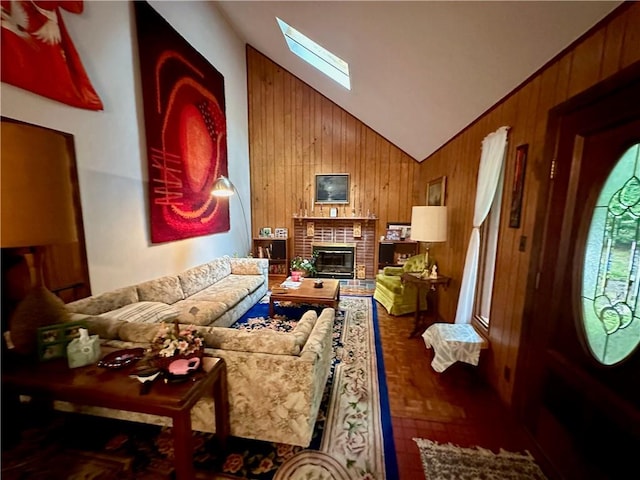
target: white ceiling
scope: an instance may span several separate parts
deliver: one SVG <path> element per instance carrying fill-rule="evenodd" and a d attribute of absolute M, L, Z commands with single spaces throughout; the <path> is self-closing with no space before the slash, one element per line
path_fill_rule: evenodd
<path fill-rule="evenodd" d="M 467 126 L 620 4 L 620 1 L 513 1 L 509 2 L 479 1 L 341 1 L 223 1 L 215 3 L 242 39 L 360 120 L 418 161 L 422 161 Z M 290 52 L 276 23 L 277 16 L 349 63 L 352 89 L 348 91 Z"/>

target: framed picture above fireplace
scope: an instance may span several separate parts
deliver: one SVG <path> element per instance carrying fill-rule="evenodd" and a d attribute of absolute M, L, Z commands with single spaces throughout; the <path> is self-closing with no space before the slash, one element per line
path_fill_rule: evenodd
<path fill-rule="evenodd" d="M 349 204 L 349 174 L 316 174 L 315 179 L 315 203 L 320 204 Z"/>

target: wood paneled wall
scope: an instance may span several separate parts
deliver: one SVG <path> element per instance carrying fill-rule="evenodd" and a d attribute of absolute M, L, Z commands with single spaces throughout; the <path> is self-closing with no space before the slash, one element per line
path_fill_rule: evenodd
<path fill-rule="evenodd" d="M 544 149 L 549 110 L 630 65 L 640 60 L 640 3 L 624 5 L 511 94 L 421 164 L 418 198 L 424 196 L 426 182 L 442 175 L 447 175 L 447 203 L 450 221 L 448 241 L 443 246 L 433 245 L 434 254 L 440 259 L 443 271 L 455 279 L 452 286 L 441 297 L 440 307 L 446 318 L 454 318 L 456 310 L 466 250 L 471 230 L 481 143 L 485 136 L 504 125 L 509 126 L 508 144 L 497 262 L 489 334 L 491 349 L 482 353 L 481 362 L 483 372 L 505 402 L 511 405 L 519 344 L 528 340 L 520 338 L 527 296 L 535 283 L 539 246 L 532 241 L 543 226 L 535 222 L 538 209 L 546 209 L 546 195 L 552 158 Z M 529 144 L 520 228 L 508 228 L 516 146 Z M 519 250 L 521 240 L 525 242 L 524 252 Z M 541 270 L 540 281 L 544 281 L 544 266 Z"/>
<path fill-rule="evenodd" d="M 251 47 L 247 48 L 253 235 L 263 226 L 293 228 L 292 214 L 299 209 L 299 202 L 310 204 L 315 173 L 349 173 L 351 177 L 351 206 L 378 215 L 378 235 L 382 235 L 388 221 L 410 221 L 411 206 L 424 204 L 427 182 L 442 176 L 447 176 L 446 201 L 449 212 L 448 241 L 443 244 L 433 244 L 431 254 L 438 260 L 440 271 L 453 279 L 451 286 L 441 293 L 440 311 L 445 319 L 454 321 L 467 246 L 471 229 L 481 143 L 484 137 L 504 124 L 510 127 L 496 275 L 490 331 L 491 348 L 482 353 L 480 368 L 505 402 L 511 404 L 519 343 L 525 306 L 525 300 L 537 270 L 530 265 L 536 258 L 536 245 L 532 244 L 535 232 L 543 226 L 535 223 L 537 210 L 544 207 L 551 160 L 544 150 L 548 110 L 640 60 L 640 3 L 626 3 L 526 82 L 422 163 L 416 162 L 365 125 Z M 515 148 L 522 144 L 529 144 L 521 224 L 519 229 L 508 228 L 508 212 L 511 199 L 510 186 L 513 177 Z M 523 252 L 518 249 L 523 237 L 526 243 Z"/>
<path fill-rule="evenodd" d="M 252 235 L 257 235 L 261 227 L 286 227 L 293 233 L 293 214 L 306 207 L 310 211 L 315 185 L 315 173 L 348 173 L 350 177 L 350 204 L 346 206 L 346 216 L 350 217 L 354 207 L 358 216 L 367 216 L 367 211 L 378 216 L 378 236 L 383 234 L 387 222 L 409 222 L 411 215 L 411 206 L 417 204 L 414 193 L 419 174 L 420 164 L 341 108 L 249 46 L 247 50 L 248 74 L 251 185 L 252 207 Z M 339 215 L 344 216 L 345 209 L 340 204 Z"/>

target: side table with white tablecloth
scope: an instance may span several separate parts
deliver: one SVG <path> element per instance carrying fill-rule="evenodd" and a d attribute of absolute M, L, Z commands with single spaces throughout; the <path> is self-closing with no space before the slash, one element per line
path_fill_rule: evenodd
<path fill-rule="evenodd" d="M 436 372 L 442 372 L 447 368 L 457 361 L 461 361 L 474 365 L 478 364 L 481 350 L 488 347 L 486 340 L 479 334 L 471 324 L 461 324 L 435 323 L 426 329 L 422 336 L 424 340 L 426 347 L 434 349 L 434 357 L 431 365 Z"/>

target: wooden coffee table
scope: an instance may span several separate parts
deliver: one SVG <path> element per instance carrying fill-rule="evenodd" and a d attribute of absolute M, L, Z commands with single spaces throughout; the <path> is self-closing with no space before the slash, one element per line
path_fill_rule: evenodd
<path fill-rule="evenodd" d="M 172 418 L 175 456 L 176 479 L 193 479 L 195 475 L 193 464 L 193 446 L 191 420 L 191 409 L 202 396 L 211 392 L 215 403 L 216 434 L 222 447 L 225 448 L 229 429 L 229 413 L 225 361 L 219 358 L 204 357 L 202 362 L 203 368 L 183 383 L 166 383 L 161 380 L 155 381 L 147 394 L 141 395 L 141 382 L 128 376 L 134 366 L 113 370 L 92 365 L 69 370 L 66 359 L 59 359 L 46 362 L 15 365 L 3 365 L 2 386 L 14 394 L 25 394 L 44 397 L 50 400 L 63 400 L 82 405 L 97 406 L 135 412 L 153 414 Z M 104 350 L 105 354 L 116 349 Z"/>
<path fill-rule="evenodd" d="M 274 301 L 288 301 L 294 303 L 306 303 L 326 305 L 337 310 L 340 296 L 340 284 L 339 280 L 333 279 L 320 279 L 323 283 L 323 288 L 314 288 L 315 279 L 311 279 L 303 278 L 299 288 L 290 288 L 284 293 L 271 293 L 269 301 L 269 316 L 273 318 L 274 310 Z"/>

